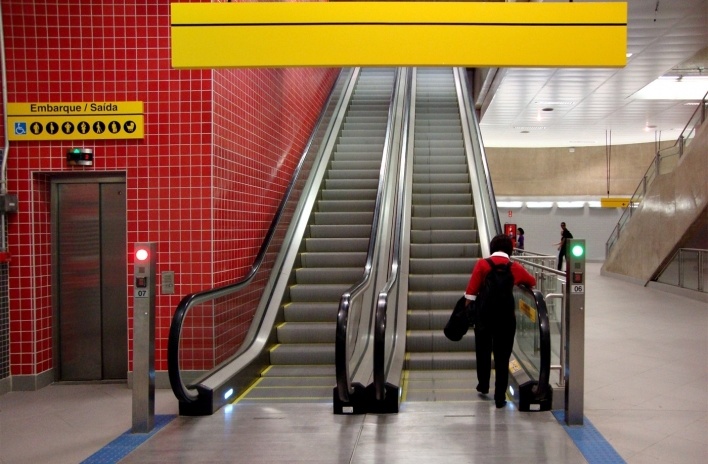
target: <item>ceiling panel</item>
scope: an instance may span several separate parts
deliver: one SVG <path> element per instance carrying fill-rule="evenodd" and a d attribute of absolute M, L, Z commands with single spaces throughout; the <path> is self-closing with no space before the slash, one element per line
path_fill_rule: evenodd
<path fill-rule="evenodd" d="M 693 57 L 687 64 L 692 69 L 708 64 L 707 53 L 696 55 L 703 49 L 708 50 L 708 0 L 628 0 L 628 52 L 632 53 L 625 68 L 617 69 L 578 69 L 511 68 L 506 70 L 481 118 L 480 123 L 485 144 L 489 146 L 560 146 L 605 145 L 607 134 L 611 131 L 613 144 L 652 142 L 657 138 L 677 137 L 695 110 L 696 106 L 687 106 L 684 101 L 640 100 L 633 97 L 635 93 L 660 76 L 668 73 Z M 552 107 L 554 111 L 541 111 L 545 107 Z"/>

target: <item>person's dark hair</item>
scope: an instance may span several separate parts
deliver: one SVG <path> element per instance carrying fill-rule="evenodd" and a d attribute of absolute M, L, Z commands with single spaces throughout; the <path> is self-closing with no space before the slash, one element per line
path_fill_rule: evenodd
<path fill-rule="evenodd" d="M 507 255 L 511 255 L 513 251 L 513 244 L 511 238 L 504 234 L 501 234 L 496 236 L 491 240 L 490 245 L 490 252 L 493 253 L 499 251 L 506 253 Z"/>
<path fill-rule="evenodd" d="M 517 230 L 518 233 L 520 234 L 524 234 L 525 232 L 523 228 L 519 227 Z"/>

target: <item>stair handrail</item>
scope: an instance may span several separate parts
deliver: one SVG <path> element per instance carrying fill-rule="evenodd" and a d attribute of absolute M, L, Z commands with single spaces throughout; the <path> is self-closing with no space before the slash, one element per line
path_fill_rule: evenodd
<path fill-rule="evenodd" d="M 180 358 L 179 351 L 180 339 L 184 323 L 190 310 L 197 305 L 233 294 L 248 287 L 253 281 L 264 262 L 276 231 L 287 210 L 286 207 L 300 179 L 300 175 L 307 160 L 311 157 L 313 145 L 318 134 L 325 130 L 323 123 L 327 112 L 323 110 L 320 114 L 313 128 L 311 135 L 306 144 L 281 201 L 271 221 L 268 231 L 248 272 L 241 278 L 235 282 L 210 289 L 189 294 L 182 298 L 173 315 L 170 327 L 167 346 L 168 376 L 172 390 L 179 401 L 185 403 L 194 403 L 200 395 L 197 387 L 197 393 L 191 393 L 189 387 L 184 383 L 180 370 Z M 347 76 L 343 69 L 338 79 L 348 79 L 349 83 L 344 82 L 344 87 L 349 87 L 357 73 L 351 73 Z M 333 93 L 338 86 L 336 81 L 329 92 L 326 102 L 325 108 L 331 106 Z"/>
<path fill-rule="evenodd" d="M 379 293 L 376 302 L 373 361 L 374 387 L 375 397 L 378 402 L 385 399 L 389 371 L 395 352 L 392 345 L 386 343 L 386 336 L 389 306 L 388 299 L 392 289 L 398 284 L 402 250 L 404 213 L 409 145 L 410 113 L 411 109 L 413 72 L 407 72 L 404 100 L 403 116 L 398 178 L 396 188 L 396 193 L 394 227 L 392 233 L 393 242 L 390 263 L 389 278 L 384 287 Z M 397 333 L 398 319 L 394 313 L 394 321 L 393 334 Z M 389 352 L 387 358 L 386 354 L 387 348 Z"/>
<path fill-rule="evenodd" d="M 633 210 L 640 205 L 654 179 L 659 175 L 661 161 L 669 156 L 676 156 L 681 157 L 695 134 L 696 129 L 701 126 L 706 119 L 708 91 L 704 96 L 681 133 L 672 146 L 661 149 L 656 152 L 656 155 L 650 164 L 631 197 L 621 216 L 606 243 L 606 252 L 605 256 L 609 257 L 611 251 L 633 214 Z"/>
<path fill-rule="evenodd" d="M 374 271 L 374 260 L 377 252 L 379 229 L 386 199 L 384 194 L 387 186 L 389 166 L 393 150 L 394 124 L 396 114 L 395 103 L 398 96 L 398 88 L 401 75 L 400 68 L 396 68 L 394 83 L 390 99 L 386 132 L 374 211 L 365 264 L 364 273 L 359 281 L 354 284 L 341 296 L 337 316 L 335 343 L 335 358 L 336 388 L 339 399 L 345 403 L 349 402 L 351 395 L 356 392 L 352 379 L 350 365 L 350 347 L 352 356 L 356 346 L 353 347 L 349 344 L 360 341 L 359 337 L 350 338 L 350 330 L 355 329 L 350 324 L 352 304 L 354 300 L 364 295 L 364 291 L 370 286 Z M 357 369 L 364 359 L 365 348 L 357 363 Z M 367 335 L 361 339 L 367 345 L 372 337 Z M 361 317 L 361 313 L 356 316 Z"/>

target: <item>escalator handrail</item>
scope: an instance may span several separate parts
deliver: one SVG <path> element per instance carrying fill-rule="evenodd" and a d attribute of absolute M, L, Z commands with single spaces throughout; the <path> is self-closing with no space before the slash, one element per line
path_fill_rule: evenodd
<path fill-rule="evenodd" d="M 376 199 L 363 276 L 358 282 L 354 284 L 341 296 L 338 310 L 335 340 L 335 361 L 336 383 L 339 397 L 342 402 L 349 402 L 350 396 L 353 392 L 353 384 L 350 373 L 347 344 L 347 336 L 352 300 L 362 292 L 368 285 L 370 281 L 377 244 L 377 239 L 383 206 L 388 170 L 392 153 L 394 130 L 393 126 L 395 117 L 394 105 L 400 76 L 400 69 L 396 67 L 394 82 L 390 99 L 385 137 Z M 366 337 L 367 344 L 371 337 Z"/>
<path fill-rule="evenodd" d="M 303 166 L 309 155 L 315 137 L 325 116 L 325 111 L 322 111 L 315 124 L 297 165 L 294 170 L 283 197 L 275 213 L 265 237 L 257 254 L 247 274 L 236 282 L 206 290 L 192 293 L 182 298 L 173 315 L 168 338 L 168 376 L 172 390 L 180 402 L 191 403 L 197 400 L 199 394 L 192 394 L 182 380 L 179 353 L 180 338 L 184 322 L 190 310 L 196 305 L 230 295 L 248 286 L 253 280 L 264 261 L 268 250 L 284 212 L 289 199 L 299 178 Z M 330 102 L 336 83 L 331 88 L 325 101 Z"/>
<path fill-rule="evenodd" d="M 462 123 L 467 126 L 465 129 L 471 138 L 472 134 L 476 134 L 476 139 L 470 141 L 476 144 L 479 149 L 479 154 L 477 161 L 481 166 L 483 171 L 487 197 L 489 200 L 489 212 L 492 216 L 485 221 L 490 236 L 489 239 L 502 232 L 501 223 L 499 215 L 490 172 L 479 125 L 471 98 L 470 93 L 470 85 L 464 68 L 455 68 L 455 77 L 456 86 L 458 89 L 458 95 L 462 95 L 463 111 Z M 475 154 L 475 149 L 471 151 Z M 487 211 L 482 212 L 486 215 Z"/>
<path fill-rule="evenodd" d="M 388 379 L 388 370 L 394 351 L 391 346 L 389 360 L 385 360 L 386 342 L 386 334 L 388 303 L 388 296 L 398 281 L 401 258 L 404 210 L 404 200 L 406 188 L 407 164 L 409 145 L 409 132 L 412 83 L 413 72 L 408 72 L 404 100 L 403 119 L 398 179 L 396 197 L 396 213 L 394 221 L 393 242 L 393 249 L 391 257 L 389 280 L 379 294 L 376 303 L 374 338 L 374 365 L 373 369 L 374 377 L 374 388 L 376 400 L 381 401 L 385 399 L 385 386 Z M 397 326 L 397 320 L 393 323 Z"/>
<path fill-rule="evenodd" d="M 534 299 L 536 308 L 538 321 L 539 339 L 539 346 L 540 350 L 538 376 L 537 383 L 533 388 L 533 393 L 536 399 L 544 399 L 550 389 L 549 383 L 551 367 L 551 344 L 550 323 L 546 303 L 542 293 L 539 291 L 522 285 L 516 287 Z"/>

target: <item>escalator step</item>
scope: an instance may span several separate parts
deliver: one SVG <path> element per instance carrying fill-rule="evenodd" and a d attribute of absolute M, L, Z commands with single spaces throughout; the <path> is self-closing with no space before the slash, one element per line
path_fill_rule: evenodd
<path fill-rule="evenodd" d="M 429 243 L 445 243 L 466 244 L 478 242 L 478 235 L 476 230 L 460 230 L 411 230 L 411 242 L 420 244 Z"/>
<path fill-rule="evenodd" d="M 334 343 L 309 343 L 307 344 L 286 344 L 276 345 L 270 352 L 271 363 L 275 365 L 300 365 L 304 363 L 309 364 L 334 364 Z"/>

